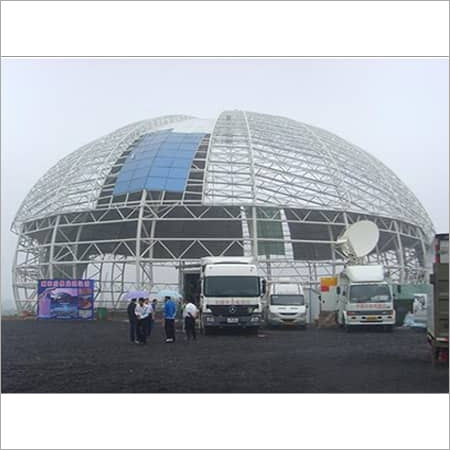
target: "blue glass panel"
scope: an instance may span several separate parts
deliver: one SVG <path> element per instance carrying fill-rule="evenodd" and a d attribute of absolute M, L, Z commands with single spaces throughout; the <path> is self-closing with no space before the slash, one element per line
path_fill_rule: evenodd
<path fill-rule="evenodd" d="M 179 147 L 179 144 L 169 143 L 163 143 L 160 147 L 160 152 L 161 150 L 178 151 Z"/>
<path fill-rule="evenodd" d="M 166 178 L 149 178 L 146 182 L 145 187 L 146 189 L 151 190 L 165 190 Z"/>
<path fill-rule="evenodd" d="M 159 150 L 157 154 L 162 157 L 171 158 L 173 159 L 176 158 L 179 153 L 178 151 L 164 150 Z"/>
<path fill-rule="evenodd" d="M 183 144 L 184 145 L 180 146 L 179 151 L 185 153 L 185 152 L 194 153 L 194 150 L 195 152 L 197 146 L 194 147 Z"/>
<path fill-rule="evenodd" d="M 153 160 L 153 159 L 157 154 L 156 150 L 151 152 L 145 153 L 143 154 L 147 157 L 144 159 L 149 159 Z"/>
<path fill-rule="evenodd" d="M 201 133 L 175 133 L 171 129 L 149 133 L 143 136 L 133 144 L 133 152 L 129 155 L 119 173 L 114 190 L 114 194 L 133 192 L 143 189 L 156 190 L 167 190 L 177 192 L 183 191 L 185 187 L 190 168 L 192 164 L 192 160 L 200 142 L 205 135 Z"/>
<path fill-rule="evenodd" d="M 194 156 L 187 153 L 182 153 L 178 155 L 177 155 L 176 159 L 179 160 L 183 160 L 191 162 Z"/>
<path fill-rule="evenodd" d="M 134 171 L 132 170 L 131 170 L 124 172 L 120 172 L 119 176 L 117 178 L 117 183 L 121 183 L 122 182 L 131 180 L 133 177 Z"/>
<path fill-rule="evenodd" d="M 122 167 L 118 175 L 119 178 L 122 174 L 129 172 L 131 172 L 136 169 L 133 169 L 135 168 L 129 167 L 129 165 L 126 165 Z"/>
<path fill-rule="evenodd" d="M 113 193 L 115 195 L 119 195 L 128 192 L 129 182 L 123 182 L 121 183 L 116 183 Z"/>
<path fill-rule="evenodd" d="M 142 166 L 142 163 L 139 161 L 137 161 L 133 158 L 129 163 L 128 160 L 125 164 L 125 165 L 122 170 L 123 170 L 126 168 L 130 170 L 134 170 Z"/>
<path fill-rule="evenodd" d="M 153 163 L 153 167 L 170 167 L 176 162 L 171 158 L 166 158 L 158 156 L 154 159 Z"/>
<path fill-rule="evenodd" d="M 173 161 L 173 167 L 186 169 L 190 168 L 191 164 L 192 164 L 190 159 L 177 159 Z"/>
<path fill-rule="evenodd" d="M 186 183 L 186 180 L 183 178 L 167 178 L 166 186 L 166 190 L 178 192 L 183 191 Z"/>
<path fill-rule="evenodd" d="M 149 177 L 167 177 L 169 173 L 170 168 L 156 167 L 152 167 L 149 174 Z"/>
<path fill-rule="evenodd" d="M 133 178 L 146 177 L 147 177 L 149 172 L 149 168 L 148 167 L 145 167 L 137 169 L 134 171 L 134 175 Z"/>
<path fill-rule="evenodd" d="M 173 178 L 181 178 L 185 179 L 187 174 L 185 168 L 173 168 L 169 170 L 168 177 Z"/>
<path fill-rule="evenodd" d="M 144 189 L 146 180 L 147 179 L 144 177 L 140 178 L 132 179 L 129 185 L 129 190 L 131 191 L 135 191 Z"/>
<path fill-rule="evenodd" d="M 166 143 L 179 143 L 183 141 L 184 137 L 174 133 L 170 135 L 169 135 L 166 140 Z"/>
<path fill-rule="evenodd" d="M 139 153 L 135 153 L 133 160 L 134 161 L 141 161 L 147 157 L 146 153 L 140 152 Z"/>

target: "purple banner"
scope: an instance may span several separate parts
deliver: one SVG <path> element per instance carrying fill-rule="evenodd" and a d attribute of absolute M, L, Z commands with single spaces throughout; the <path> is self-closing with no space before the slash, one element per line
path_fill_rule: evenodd
<path fill-rule="evenodd" d="M 94 280 L 67 280 L 47 279 L 38 281 L 38 303 L 37 316 L 41 319 L 53 319 L 92 320 L 94 317 Z"/>

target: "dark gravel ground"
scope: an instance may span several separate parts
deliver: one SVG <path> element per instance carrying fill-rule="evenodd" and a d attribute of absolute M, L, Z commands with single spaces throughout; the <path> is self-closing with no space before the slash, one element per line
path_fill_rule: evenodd
<path fill-rule="evenodd" d="M 162 325 L 158 323 L 147 346 L 139 346 L 128 342 L 128 323 L 115 321 L 70 322 L 23 320 L 2 320 L 2 392 L 82 393 L 181 392 L 204 393 L 407 393 L 449 393 L 448 366 L 432 367 L 429 348 L 424 333 L 411 330 L 397 329 L 392 333 L 381 332 L 374 329 L 347 333 L 339 329 L 278 329 L 262 330 L 259 336 L 231 333 L 201 337 L 195 342 L 184 342 L 182 333 L 178 331 L 176 344 L 164 344 Z"/>

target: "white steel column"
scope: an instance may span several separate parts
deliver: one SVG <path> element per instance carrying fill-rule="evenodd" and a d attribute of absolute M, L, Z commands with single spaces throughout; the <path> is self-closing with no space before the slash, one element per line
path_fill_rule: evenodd
<path fill-rule="evenodd" d="M 49 276 L 50 278 L 54 278 L 54 251 L 56 238 L 57 230 L 59 225 L 60 219 L 60 215 L 57 215 L 56 220 L 52 234 L 50 250 L 49 259 Z"/>
<path fill-rule="evenodd" d="M 139 211 L 138 221 L 137 226 L 136 249 L 135 251 L 136 255 L 135 266 L 136 264 L 136 287 L 139 289 L 141 286 L 141 269 L 140 265 L 141 259 L 141 238 L 142 232 L 143 218 L 146 196 L 148 192 L 144 189 L 142 192 L 142 194 Z"/>
<path fill-rule="evenodd" d="M 398 224 L 396 220 L 393 221 L 394 224 L 397 243 L 397 248 L 398 262 L 400 265 L 400 276 L 399 283 L 404 283 L 405 279 L 405 263 L 404 256 L 403 247 L 399 230 Z"/>
<path fill-rule="evenodd" d="M 332 260 L 332 274 L 335 275 L 336 273 L 336 258 L 335 243 L 332 232 L 331 227 L 331 225 L 328 225 L 328 229 L 330 241 L 331 250 Z"/>
<path fill-rule="evenodd" d="M 251 187 L 252 199 L 253 205 L 255 205 L 257 201 L 256 196 L 256 181 L 254 159 L 252 141 L 250 129 L 246 112 L 244 110 L 242 113 L 244 117 L 246 125 L 248 136 L 248 151 L 250 167 L 251 181 Z M 258 247 L 257 224 L 257 207 L 253 206 L 252 209 L 252 213 L 253 243 L 253 251 L 254 257 L 257 262 L 258 258 Z"/>

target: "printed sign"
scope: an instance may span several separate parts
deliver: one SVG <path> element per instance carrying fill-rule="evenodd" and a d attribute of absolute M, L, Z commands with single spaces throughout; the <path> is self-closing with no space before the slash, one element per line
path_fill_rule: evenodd
<path fill-rule="evenodd" d="M 38 281 L 38 309 L 37 314 L 39 319 L 55 319 L 92 320 L 94 317 L 94 280 L 63 280 L 47 279 Z"/>

